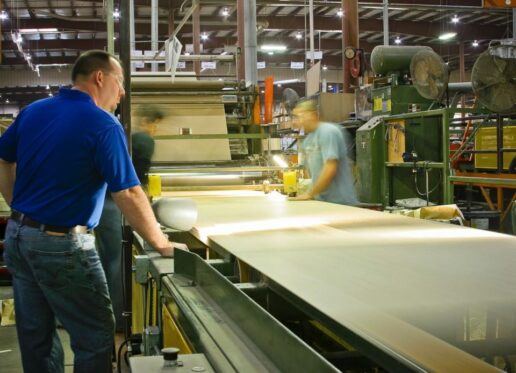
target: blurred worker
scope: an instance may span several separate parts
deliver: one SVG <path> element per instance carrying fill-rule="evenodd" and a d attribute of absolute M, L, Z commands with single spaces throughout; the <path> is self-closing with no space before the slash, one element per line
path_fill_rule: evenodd
<path fill-rule="evenodd" d="M 123 292 L 122 259 L 123 225 L 121 212 L 111 197 L 111 193 L 107 193 L 99 224 L 95 229 L 96 245 L 106 277 L 115 317 L 116 331 L 123 331 L 123 319 L 122 315 L 124 306 Z M 134 124 L 134 132 L 131 137 L 132 141 L 132 158 L 136 173 L 145 190 L 148 183 L 148 176 L 155 145 L 153 137 L 159 123 L 165 115 L 158 107 L 151 105 L 142 105 L 136 112 Z"/>
<path fill-rule="evenodd" d="M 303 164 L 309 171 L 312 181 L 312 189 L 308 192 L 297 197 L 293 200 L 306 200 L 315 199 L 328 202 L 349 205 L 357 205 L 358 201 L 348 160 L 347 151 L 346 134 L 344 129 L 334 124 L 319 121 L 317 106 L 316 100 L 304 100 L 297 105 L 293 112 L 296 125 L 304 129 L 306 136 L 301 146 L 301 152 L 303 156 Z"/>
<path fill-rule="evenodd" d="M 90 230 L 98 224 L 107 187 L 131 225 L 162 255 L 172 256 L 176 247 L 185 247 L 170 242 L 160 229 L 134 170 L 127 148 L 123 128 L 117 119 L 111 114 L 125 92 L 122 68 L 117 58 L 103 51 L 89 51 L 79 56 L 72 70 L 73 89 L 63 89 L 54 97 L 38 101 L 23 109 L 14 122 L 0 138 L 0 191 L 13 211 L 6 230 L 4 259 L 12 275 L 18 338 L 25 372 L 63 372 L 63 351 L 55 326 L 55 317 L 60 321 L 69 334 L 74 355 L 74 372 L 111 372 L 111 353 L 114 340 L 114 324 L 112 308 L 105 277 Z"/>

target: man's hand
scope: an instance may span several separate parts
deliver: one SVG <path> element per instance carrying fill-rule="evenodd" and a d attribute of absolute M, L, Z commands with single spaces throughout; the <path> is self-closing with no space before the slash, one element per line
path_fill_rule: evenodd
<path fill-rule="evenodd" d="M 169 241 L 167 237 L 166 242 L 166 243 L 158 248 L 156 248 L 157 250 L 162 256 L 167 257 L 174 257 L 175 250 L 180 250 L 189 251 L 187 246 L 186 244 Z"/>
<path fill-rule="evenodd" d="M 309 193 L 305 194 L 302 194 L 298 196 L 289 198 L 290 201 L 303 201 L 312 200 L 313 198 L 314 197 L 310 194 Z"/>

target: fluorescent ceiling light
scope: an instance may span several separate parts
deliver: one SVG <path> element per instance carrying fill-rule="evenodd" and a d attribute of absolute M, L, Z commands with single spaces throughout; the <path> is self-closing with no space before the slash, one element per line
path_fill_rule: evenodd
<path fill-rule="evenodd" d="M 440 40 L 448 40 L 453 38 L 458 34 L 454 32 L 449 32 L 447 33 L 442 34 L 438 37 L 439 39 Z"/>
<path fill-rule="evenodd" d="M 3 9 L 0 13 L 0 20 L 4 20 L 8 19 L 8 15 Z"/>
<path fill-rule="evenodd" d="M 396 37 L 395 41 L 394 39 L 394 43 L 399 45 L 400 44 L 402 43 L 401 39 L 399 37 Z"/>
<path fill-rule="evenodd" d="M 261 46 L 261 50 L 264 51 L 284 51 L 288 48 L 284 45 L 276 45 L 266 44 Z"/>
<path fill-rule="evenodd" d="M 328 68 L 325 64 L 322 68 L 323 70 L 327 70 Z"/>
<path fill-rule="evenodd" d="M 276 84 L 283 84 L 296 83 L 300 81 L 299 79 L 286 79 L 288 80 L 284 80 L 276 81 Z"/>
<path fill-rule="evenodd" d="M 201 35 L 201 39 L 203 40 L 207 40 L 209 38 L 208 34 L 204 33 L 202 34 Z"/>
<path fill-rule="evenodd" d="M 476 48 L 477 46 L 478 48 L 479 44 L 477 40 L 475 40 L 472 44 L 472 46 Z"/>
<path fill-rule="evenodd" d="M 53 33 L 58 32 L 58 29 L 56 28 L 26 28 L 24 29 L 20 29 L 19 32 L 23 34 L 42 33 Z"/>
<path fill-rule="evenodd" d="M 269 51 L 268 54 L 269 55 L 274 55 L 274 52 L 273 51 Z"/>
<path fill-rule="evenodd" d="M 297 40 L 298 39 L 299 40 L 303 38 L 301 37 L 303 37 L 301 32 L 297 32 L 295 36 Z"/>
<path fill-rule="evenodd" d="M 226 17 L 229 16 L 229 12 L 230 13 L 228 8 L 226 7 L 225 7 L 222 12 L 222 15 Z"/>
<path fill-rule="evenodd" d="M 451 21 L 451 22 L 455 24 L 458 23 L 459 23 L 460 20 L 459 19 L 457 15 L 454 15 Z"/>
<path fill-rule="evenodd" d="M 118 9 L 115 9 L 113 13 L 113 18 L 115 19 L 119 19 L 120 17 L 120 13 Z"/>
<path fill-rule="evenodd" d="M 343 17 L 344 13 L 342 9 L 340 8 L 337 12 L 337 16 L 342 17 Z"/>

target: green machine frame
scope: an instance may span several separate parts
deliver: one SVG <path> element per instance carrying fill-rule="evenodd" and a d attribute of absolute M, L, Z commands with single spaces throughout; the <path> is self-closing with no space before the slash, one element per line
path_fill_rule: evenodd
<path fill-rule="evenodd" d="M 455 109 L 443 108 L 439 109 L 404 114 L 380 116 L 375 117 L 358 129 L 356 139 L 358 178 L 359 182 L 359 196 L 362 202 L 381 204 L 385 207 L 394 205 L 396 199 L 410 198 L 419 196 L 416 187 L 414 174 L 422 171 L 426 174 L 420 179 L 424 180 L 427 172 L 431 189 L 436 189 L 430 196 L 431 203 L 448 204 L 453 202 L 453 187 L 451 182 L 450 157 L 450 125 L 455 114 L 460 113 L 478 114 L 475 109 Z M 401 121 L 407 124 L 406 133 L 407 152 L 415 150 L 419 158 L 415 161 L 401 162 L 388 162 L 388 144 L 386 138 L 389 125 Z M 412 150 L 411 145 L 415 144 Z"/>

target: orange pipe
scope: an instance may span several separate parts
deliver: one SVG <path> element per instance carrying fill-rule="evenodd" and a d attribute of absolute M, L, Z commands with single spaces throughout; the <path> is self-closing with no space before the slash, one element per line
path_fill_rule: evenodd
<path fill-rule="evenodd" d="M 273 109 L 274 87 L 274 76 L 269 76 L 265 78 L 265 90 L 264 109 L 265 123 L 267 124 L 272 123 L 273 115 Z"/>
<path fill-rule="evenodd" d="M 254 103 L 253 112 L 253 122 L 256 126 L 261 124 L 261 105 L 259 88 L 257 86 L 256 91 L 256 98 Z"/>

